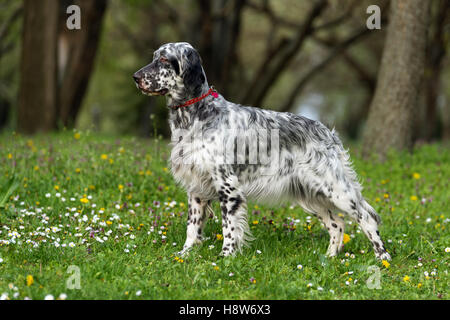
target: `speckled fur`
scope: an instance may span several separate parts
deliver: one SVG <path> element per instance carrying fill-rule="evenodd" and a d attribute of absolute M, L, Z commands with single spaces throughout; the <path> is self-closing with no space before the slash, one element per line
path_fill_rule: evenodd
<path fill-rule="evenodd" d="M 344 220 L 336 214 L 336 210 L 343 212 L 358 223 L 373 245 L 376 258 L 390 260 L 378 232 L 379 216 L 361 195 L 361 188 L 346 151 L 334 130 L 330 130 L 319 122 L 297 115 L 244 106 L 227 101 L 220 94 L 218 98 L 210 96 L 192 105 L 180 108 L 176 107 L 193 98 L 208 92 L 209 86 L 197 51 L 187 42 L 165 44 L 155 52 L 153 61 L 134 75 L 138 88 L 148 95 L 165 94 L 170 109 L 169 122 L 172 133 L 171 169 L 174 177 L 186 190 L 188 195 L 188 216 L 187 239 L 180 254 L 185 254 L 196 244 L 201 242 L 203 228 L 207 219 L 211 201 L 220 201 L 224 241 L 222 251 L 223 255 L 232 255 L 241 250 L 252 239 L 247 221 L 247 199 L 268 203 L 295 203 L 318 218 L 330 232 L 330 242 L 327 253 L 330 257 L 337 255 L 342 246 L 344 230 Z M 256 163 L 249 161 L 249 147 L 239 148 L 255 141 L 259 143 L 259 151 L 264 150 L 278 158 L 269 164 L 260 162 Z M 223 161 L 228 155 L 235 157 L 233 162 Z M 277 136 L 276 145 L 266 137 Z M 242 140 L 247 134 L 247 141 Z"/>

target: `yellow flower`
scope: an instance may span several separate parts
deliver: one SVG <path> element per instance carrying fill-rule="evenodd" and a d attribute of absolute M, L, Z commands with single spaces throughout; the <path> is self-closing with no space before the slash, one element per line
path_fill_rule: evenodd
<path fill-rule="evenodd" d="M 108 155 L 104 154 L 102 154 L 101 157 L 102 160 L 107 160 L 108 159 Z"/>
<path fill-rule="evenodd" d="M 166 167 L 164 167 L 163 170 L 164 172 L 168 172 L 168 168 Z"/>
<path fill-rule="evenodd" d="M 121 184 L 118 185 L 119 190 L 121 190 L 125 187 Z"/>
<path fill-rule="evenodd" d="M 417 201 L 418 197 L 417 199 L 417 196 L 411 196 L 410 199 L 412 201 Z"/>
<path fill-rule="evenodd" d="M 112 164 L 114 163 L 114 160 L 113 159 L 109 159 L 109 163 Z"/>
<path fill-rule="evenodd" d="M 259 222 L 256 220 L 255 219 L 252 223 L 255 225 L 257 225 Z"/>
<path fill-rule="evenodd" d="M 387 260 L 382 260 L 382 263 L 384 267 L 389 268 L 390 264 Z"/>
<path fill-rule="evenodd" d="M 34 282 L 33 276 L 31 275 L 27 275 L 26 280 L 27 285 L 28 287 L 32 285 Z"/>
<path fill-rule="evenodd" d="M 214 266 L 214 270 L 216 270 L 216 271 L 220 269 L 219 266 Z"/>
<path fill-rule="evenodd" d="M 12 159 L 13 157 L 13 156 L 10 152 L 7 156 L 8 159 Z"/>
<path fill-rule="evenodd" d="M 349 235 L 345 233 L 344 234 L 343 239 L 343 243 L 345 244 L 349 242 L 351 240 Z"/>
<path fill-rule="evenodd" d="M 79 140 L 81 136 L 81 134 L 77 132 L 77 133 L 74 134 L 74 138 L 77 140 Z"/>
<path fill-rule="evenodd" d="M 39 166 L 35 165 L 34 168 L 35 171 L 38 171 L 39 170 Z"/>
<path fill-rule="evenodd" d="M 405 275 L 403 279 L 404 282 L 406 282 L 410 280 L 410 277 L 407 275 Z"/>
<path fill-rule="evenodd" d="M 422 287 L 422 283 L 418 283 L 417 287 L 420 288 Z"/>
<path fill-rule="evenodd" d="M 109 221 L 106 221 L 107 226 L 108 225 L 111 225 L 112 223 L 112 222 L 108 220 Z"/>
<path fill-rule="evenodd" d="M 224 237 L 220 234 L 218 234 L 216 235 L 217 239 L 218 240 L 222 240 L 223 238 Z"/>
<path fill-rule="evenodd" d="M 385 199 L 389 198 L 389 194 L 386 193 L 383 195 Z"/>
<path fill-rule="evenodd" d="M 84 197 L 85 198 L 81 198 L 80 201 L 83 203 L 87 203 L 90 201 L 88 199 Z"/>
<path fill-rule="evenodd" d="M 59 186 L 57 185 L 55 185 L 54 188 L 55 190 L 59 190 Z"/>
<path fill-rule="evenodd" d="M 421 177 L 419 173 L 415 172 L 417 173 L 413 173 L 413 178 L 416 179 L 420 179 L 420 177 Z"/>
<path fill-rule="evenodd" d="M 81 171 L 81 169 L 80 168 L 76 168 L 75 171 L 76 173 L 80 173 Z"/>
<path fill-rule="evenodd" d="M 375 202 L 380 202 L 381 200 L 378 196 L 375 200 Z"/>

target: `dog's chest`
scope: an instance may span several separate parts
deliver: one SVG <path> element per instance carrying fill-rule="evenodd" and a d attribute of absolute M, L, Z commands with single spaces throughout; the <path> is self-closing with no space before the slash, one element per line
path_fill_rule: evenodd
<path fill-rule="evenodd" d="M 182 184 L 183 187 L 189 192 L 202 195 L 206 198 L 211 198 L 214 193 L 211 173 L 214 172 L 214 159 L 210 149 L 201 138 L 196 138 L 190 134 L 186 134 L 182 136 L 174 137 L 172 141 L 177 140 L 171 144 L 173 146 L 170 159 L 172 173 L 176 181 Z"/>

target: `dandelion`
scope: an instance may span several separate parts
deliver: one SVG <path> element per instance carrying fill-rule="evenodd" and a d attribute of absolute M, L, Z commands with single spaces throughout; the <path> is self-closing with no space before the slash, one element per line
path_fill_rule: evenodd
<path fill-rule="evenodd" d="M 218 240 L 223 240 L 223 235 L 219 234 L 216 235 L 217 239 Z"/>
<path fill-rule="evenodd" d="M 32 285 L 34 282 L 33 276 L 31 275 L 27 275 L 26 279 L 26 283 L 28 287 Z"/>
<path fill-rule="evenodd" d="M 343 239 L 343 243 L 345 244 L 349 242 L 351 240 L 349 235 L 345 233 L 344 234 Z"/>
<path fill-rule="evenodd" d="M 382 260 L 382 263 L 385 268 L 389 268 L 390 264 L 387 260 Z"/>
<path fill-rule="evenodd" d="M 420 288 L 422 287 L 422 283 L 418 283 L 417 288 L 421 289 Z"/>
<path fill-rule="evenodd" d="M 101 157 L 102 160 L 107 160 L 108 159 L 108 155 L 106 154 L 102 154 Z"/>
<path fill-rule="evenodd" d="M 419 173 L 415 172 L 414 174 L 413 172 L 413 178 L 417 180 L 420 179 L 421 175 Z"/>
<path fill-rule="evenodd" d="M 410 279 L 411 278 L 407 275 L 406 274 L 403 278 L 404 283 L 405 282 L 408 282 Z"/>
<path fill-rule="evenodd" d="M 81 202 L 86 204 L 87 203 L 90 201 L 86 198 L 84 197 L 80 199 Z"/>
<path fill-rule="evenodd" d="M 81 134 L 77 132 L 77 133 L 74 134 L 74 138 L 77 140 L 79 140 L 81 138 Z"/>
<path fill-rule="evenodd" d="M 13 157 L 13 156 L 10 152 L 7 156 L 8 159 L 12 159 Z"/>
<path fill-rule="evenodd" d="M 413 201 L 417 201 L 418 200 L 417 196 L 414 196 L 414 195 L 410 197 L 410 200 Z"/>

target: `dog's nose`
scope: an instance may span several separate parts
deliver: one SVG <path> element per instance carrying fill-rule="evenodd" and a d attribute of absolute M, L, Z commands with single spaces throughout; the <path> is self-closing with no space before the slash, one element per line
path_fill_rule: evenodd
<path fill-rule="evenodd" d="M 133 76 L 134 81 L 137 83 L 139 83 L 140 78 L 141 78 L 139 74 L 137 73 L 136 72 Z"/>

